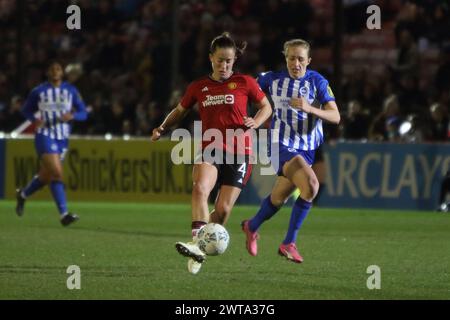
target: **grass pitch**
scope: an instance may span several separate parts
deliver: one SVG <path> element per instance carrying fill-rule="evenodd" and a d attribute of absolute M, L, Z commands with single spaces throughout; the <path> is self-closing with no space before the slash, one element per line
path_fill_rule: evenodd
<path fill-rule="evenodd" d="M 208 258 L 199 274 L 191 276 L 186 269 L 187 259 L 179 255 L 174 248 L 175 241 L 187 241 L 190 237 L 190 205 L 154 204 L 85 203 L 69 202 L 69 208 L 80 216 L 81 220 L 66 228 L 60 226 L 54 203 L 29 200 L 22 218 L 15 216 L 13 201 L 0 201 L 0 299 L 241 299 L 271 299 L 450 299 L 450 215 L 430 212 L 383 211 L 350 209 L 344 210 L 314 208 L 305 222 L 299 236 L 299 249 L 305 260 L 303 264 L 294 264 L 277 255 L 277 249 L 285 234 L 291 209 L 286 207 L 260 229 L 259 253 L 257 257 L 250 257 L 245 250 L 245 238 L 240 229 L 240 221 L 255 214 L 257 207 L 236 206 L 227 225 L 231 240 L 229 248 L 222 256 Z M 71 265 L 78 265 L 81 270 L 81 290 L 69 290 L 66 286 L 68 275 L 65 270 Z M 366 285 L 368 278 L 367 268 L 372 265 L 380 266 L 381 273 L 381 289 L 369 290 Z"/>

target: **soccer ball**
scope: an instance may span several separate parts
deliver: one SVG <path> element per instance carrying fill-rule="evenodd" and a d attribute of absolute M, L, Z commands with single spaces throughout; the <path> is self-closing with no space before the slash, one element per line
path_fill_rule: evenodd
<path fill-rule="evenodd" d="M 197 236 L 198 240 L 197 245 L 205 254 L 213 256 L 223 254 L 227 248 L 229 243 L 229 235 L 226 229 L 222 225 L 215 223 L 208 223 L 199 230 Z"/>

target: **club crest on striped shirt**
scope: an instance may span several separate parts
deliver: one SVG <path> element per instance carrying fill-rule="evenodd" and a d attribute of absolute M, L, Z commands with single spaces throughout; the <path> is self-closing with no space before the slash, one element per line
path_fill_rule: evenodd
<path fill-rule="evenodd" d="M 300 91 L 300 95 L 303 97 L 307 97 L 309 94 L 309 88 L 305 86 L 301 87 L 299 91 Z"/>

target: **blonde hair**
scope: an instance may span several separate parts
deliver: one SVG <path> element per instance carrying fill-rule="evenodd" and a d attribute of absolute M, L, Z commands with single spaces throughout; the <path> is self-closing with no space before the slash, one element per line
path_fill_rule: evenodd
<path fill-rule="evenodd" d="M 284 44 L 283 49 L 284 47 L 283 53 L 286 57 L 287 56 L 287 52 L 290 47 L 302 46 L 303 47 L 308 50 L 308 57 L 311 57 L 310 50 L 311 46 L 310 45 L 306 40 L 300 39 L 291 39 L 293 40 L 286 41 Z"/>

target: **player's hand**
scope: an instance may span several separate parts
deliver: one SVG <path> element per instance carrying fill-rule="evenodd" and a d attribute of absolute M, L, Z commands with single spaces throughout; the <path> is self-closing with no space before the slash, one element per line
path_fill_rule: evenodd
<path fill-rule="evenodd" d="M 154 129 L 153 128 L 151 140 L 154 141 L 155 141 L 159 140 L 161 136 L 164 131 L 164 128 L 160 126 L 161 127 L 158 127 Z"/>
<path fill-rule="evenodd" d="M 67 122 L 73 120 L 74 117 L 72 113 L 68 112 L 69 113 L 62 114 L 60 118 L 61 121 L 63 122 Z"/>
<path fill-rule="evenodd" d="M 297 98 L 291 98 L 289 105 L 294 108 L 307 113 L 311 113 L 311 111 L 313 107 L 308 103 L 304 97 L 301 97 Z"/>
<path fill-rule="evenodd" d="M 248 127 L 249 128 L 250 128 L 254 129 L 258 127 L 256 121 L 251 117 L 244 117 L 244 125 Z"/>

